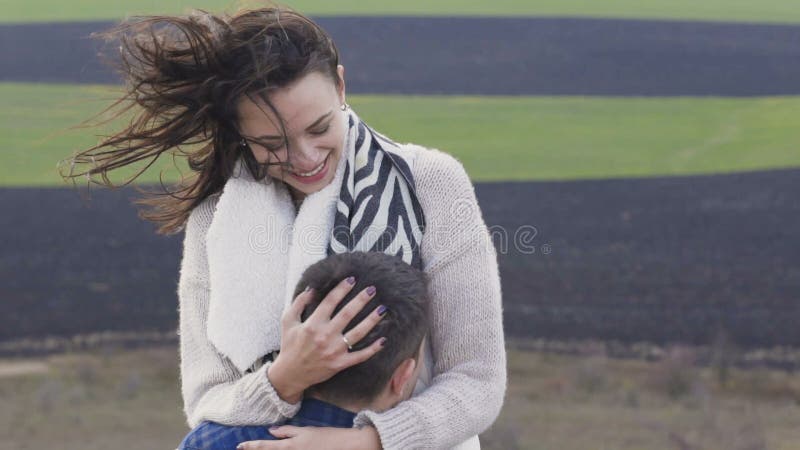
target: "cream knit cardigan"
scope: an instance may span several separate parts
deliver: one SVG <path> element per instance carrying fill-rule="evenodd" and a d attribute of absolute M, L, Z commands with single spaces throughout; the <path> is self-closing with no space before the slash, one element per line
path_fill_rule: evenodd
<path fill-rule="evenodd" d="M 439 448 L 479 449 L 477 436 L 492 424 L 500 412 L 506 389 L 506 359 L 502 318 L 501 290 L 496 252 L 475 197 L 474 189 L 463 167 L 455 158 L 441 151 L 404 143 L 400 148 L 414 175 L 418 197 L 425 214 L 427 226 L 421 245 L 424 270 L 429 276 L 432 302 L 431 315 L 420 378 L 410 399 L 385 412 L 361 411 L 356 418 L 355 425 L 372 424 L 377 428 L 384 449 Z M 233 425 L 254 425 L 274 423 L 294 415 L 300 405 L 285 402 L 277 394 L 267 377 L 268 362 L 252 373 L 243 374 L 241 367 L 219 352 L 208 338 L 208 316 L 211 293 L 207 239 L 220 193 L 206 199 L 192 211 L 186 224 L 178 286 L 181 388 L 188 425 L 193 428 L 204 420 Z M 241 277 L 241 271 L 235 273 L 236 259 L 211 263 L 231 266 L 231 277 Z M 270 277 L 270 267 L 255 268 Z M 280 323 L 261 323 L 279 330 Z M 253 344 L 241 341 L 242 347 Z M 229 314 L 236 315 L 235 306 Z"/>

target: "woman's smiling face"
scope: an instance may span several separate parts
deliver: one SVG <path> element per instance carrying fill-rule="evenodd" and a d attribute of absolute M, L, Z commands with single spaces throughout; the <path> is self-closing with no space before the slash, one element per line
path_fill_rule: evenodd
<path fill-rule="evenodd" d="M 239 131 L 245 139 L 256 160 L 261 163 L 289 162 L 291 166 L 270 165 L 267 174 L 276 179 L 282 180 L 300 194 L 307 195 L 318 191 L 330 183 L 334 176 L 341 155 L 346 127 L 346 114 L 340 107 L 345 104 L 343 68 L 339 65 L 340 88 L 327 76 L 319 72 L 311 72 L 292 83 L 269 94 L 269 99 L 283 120 L 289 147 L 288 152 L 284 135 L 277 117 L 265 102 L 258 95 L 243 96 L 238 103 Z"/>

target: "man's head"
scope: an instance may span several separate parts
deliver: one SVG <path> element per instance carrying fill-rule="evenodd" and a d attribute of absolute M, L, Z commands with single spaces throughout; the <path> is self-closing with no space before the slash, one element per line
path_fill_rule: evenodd
<path fill-rule="evenodd" d="M 410 396 L 419 373 L 421 344 L 428 328 L 428 303 L 427 280 L 424 273 L 408 265 L 398 257 L 376 252 L 355 252 L 333 255 L 309 267 L 304 273 L 295 290 L 294 298 L 307 286 L 314 288 L 314 296 L 301 315 L 303 322 L 310 316 L 328 292 L 348 276 L 355 276 L 356 284 L 334 310 L 334 316 L 361 291 L 371 285 L 376 286 L 376 294 L 342 332 L 345 333 L 359 323 L 379 305 L 385 305 L 388 309 L 384 316 L 365 337 L 353 345 L 354 350 L 365 348 L 381 337 L 387 338 L 384 348 L 366 361 L 341 371 L 329 379 L 308 388 L 305 393 L 343 407 L 357 405 L 378 409 L 388 408 Z"/>

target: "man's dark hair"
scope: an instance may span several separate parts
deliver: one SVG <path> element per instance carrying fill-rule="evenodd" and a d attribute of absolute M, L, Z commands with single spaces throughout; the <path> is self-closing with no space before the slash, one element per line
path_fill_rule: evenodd
<path fill-rule="evenodd" d="M 425 274 L 402 261 L 399 257 L 377 252 L 354 252 L 332 255 L 310 266 L 304 273 L 295 290 L 295 298 L 308 286 L 314 288 L 314 297 L 301 314 L 301 318 L 304 322 L 313 312 L 331 289 L 349 276 L 355 276 L 356 284 L 334 310 L 334 316 L 361 291 L 372 284 L 377 290 L 375 295 L 344 329 L 345 333 L 359 323 L 379 305 L 385 305 L 388 309 L 384 316 L 365 337 L 353 345 L 353 352 L 365 348 L 381 337 L 387 338 L 384 348 L 364 362 L 344 369 L 329 379 L 307 388 L 306 393 L 313 393 L 331 402 L 360 401 L 371 401 L 382 391 L 401 362 L 407 358 L 418 358 L 418 350 L 428 328 L 428 286 Z"/>

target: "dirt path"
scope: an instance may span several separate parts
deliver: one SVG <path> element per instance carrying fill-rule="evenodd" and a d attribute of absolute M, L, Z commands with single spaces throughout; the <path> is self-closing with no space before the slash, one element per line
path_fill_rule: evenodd
<path fill-rule="evenodd" d="M 48 373 L 50 369 L 46 363 L 42 361 L 30 360 L 32 361 L 0 361 L 0 379 L 4 378 L 43 374 Z"/>

